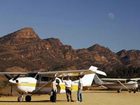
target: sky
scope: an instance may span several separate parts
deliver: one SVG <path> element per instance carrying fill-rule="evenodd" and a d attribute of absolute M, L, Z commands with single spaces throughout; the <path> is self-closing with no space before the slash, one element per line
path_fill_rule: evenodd
<path fill-rule="evenodd" d="M 71 45 L 74 49 L 87 48 L 95 44 L 99 44 L 108 48 L 115 52 L 117 52 L 123 49 L 129 50 L 134 49 L 140 50 L 140 0 L 0 0 L 0 37 L 1 37 L 10 33 L 18 30 L 25 27 L 32 27 L 41 39 L 54 38 L 59 38 L 63 44 Z"/>

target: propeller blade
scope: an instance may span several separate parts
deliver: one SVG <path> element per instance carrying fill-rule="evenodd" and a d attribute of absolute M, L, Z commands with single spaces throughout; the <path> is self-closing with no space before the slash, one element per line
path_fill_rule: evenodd
<path fill-rule="evenodd" d="M 13 76 L 6 74 L 5 74 L 5 76 L 9 81 L 12 77 Z"/>
<path fill-rule="evenodd" d="M 15 80 L 21 75 L 19 74 L 12 79 Z"/>

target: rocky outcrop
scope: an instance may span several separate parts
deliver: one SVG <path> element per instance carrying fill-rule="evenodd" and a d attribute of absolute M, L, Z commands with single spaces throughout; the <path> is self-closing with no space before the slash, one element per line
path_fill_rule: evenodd
<path fill-rule="evenodd" d="M 32 28 L 24 28 L 22 29 L 21 29 L 15 32 L 9 34 L 1 38 L 0 39 L 0 44 L 13 45 L 18 44 L 22 44 L 33 41 L 37 41 L 40 40 L 40 39 L 37 34 L 36 34 Z"/>
<path fill-rule="evenodd" d="M 94 65 L 107 72 L 108 73 L 112 72 L 110 71 L 118 70 L 122 67 L 126 67 L 131 66 L 139 67 L 140 63 L 140 51 L 136 50 L 131 50 L 129 51 L 123 50 L 117 53 L 117 54 L 113 52 L 108 48 L 105 47 L 98 44 L 96 44 L 88 48 L 80 49 L 73 49 L 72 46 L 68 45 L 64 45 L 59 39 L 55 38 L 41 39 L 35 32 L 32 28 L 24 28 L 17 31 L 0 38 L 0 71 L 15 71 L 15 68 L 19 70 L 20 71 L 30 71 L 35 70 L 46 71 L 57 70 L 78 69 L 86 69 L 90 67 L 88 66 Z"/>
<path fill-rule="evenodd" d="M 140 50 L 122 50 L 117 53 L 117 54 L 119 57 L 122 63 L 127 66 L 140 67 Z"/>
<path fill-rule="evenodd" d="M 97 44 L 94 45 L 86 49 L 81 49 L 77 51 L 77 52 L 79 56 L 79 58 L 83 59 L 80 61 L 82 61 L 81 63 L 84 61 L 85 62 L 89 65 L 87 66 L 90 66 L 90 64 L 97 65 L 99 67 L 101 68 L 99 69 L 105 69 L 105 71 L 109 71 L 117 68 L 118 67 L 122 66 L 122 64 L 118 58 L 118 56 L 110 50 L 109 49 Z"/>

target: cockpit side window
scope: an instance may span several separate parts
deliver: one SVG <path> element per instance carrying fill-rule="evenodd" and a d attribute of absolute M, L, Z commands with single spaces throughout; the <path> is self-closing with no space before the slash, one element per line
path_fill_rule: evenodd
<path fill-rule="evenodd" d="M 49 81 L 53 79 L 49 77 L 41 77 L 41 81 Z"/>
<path fill-rule="evenodd" d="M 30 73 L 26 75 L 29 77 L 34 77 L 38 74 L 36 73 Z"/>

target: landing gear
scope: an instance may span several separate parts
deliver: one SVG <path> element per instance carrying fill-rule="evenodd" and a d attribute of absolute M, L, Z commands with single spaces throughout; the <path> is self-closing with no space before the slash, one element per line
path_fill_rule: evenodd
<path fill-rule="evenodd" d="M 129 90 L 129 94 L 130 93 L 133 91 L 133 93 L 136 93 L 137 90 L 135 88 L 134 90 Z"/>
<path fill-rule="evenodd" d="M 24 96 L 22 95 L 20 95 L 17 99 L 18 102 L 23 102 L 24 100 Z M 26 103 L 27 102 L 30 102 L 31 100 L 31 96 L 29 95 L 28 94 L 25 98 Z"/>
<path fill-rule="evenodd" d="M 137 89 L 135 89 L 134 88 L 133 93 L 135 93 L 139 90 Z"/>
<path fill-rule="evenodd" d="M 17 99 L 18 102 L 22 102 L 24 99 L 23 95 L 20 95 Z"/>
<path fill-rule="evenodd" d="M 31 96 L 29 95 L 28 94 L 25 98 L 26 103 L 27 102 L 30 102 L 31 100 Z"/>
<path fill-rule="evenodd" d="M 117 90 L 118 93 L 122 92 L 121 91 L 121 89 Z"/>

